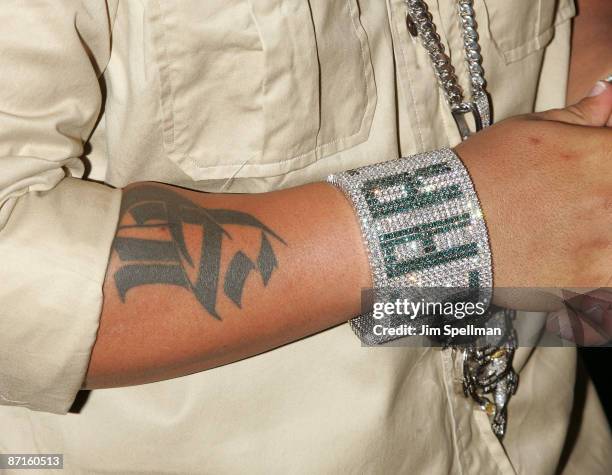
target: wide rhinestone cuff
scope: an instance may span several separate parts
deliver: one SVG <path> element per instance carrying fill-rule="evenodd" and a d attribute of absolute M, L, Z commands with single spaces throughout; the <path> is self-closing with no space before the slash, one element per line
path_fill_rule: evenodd
<path fill-rule="evenodd" d="M 469 175 L 461 161 L 451 149 L 447 148 L 347 171 L 329 176 L 327 181 L 341 189 L 356 209 L 372 272 L 374 289 L 415 288 L 479 288 L 479 301 L 489 306 L 491 297 L 492 281 L 491 258 L 487 231 L 478 199 Z M 394 337 L 376 335 L 373 329 L 376 323 L 370 312 L 350 320 L 352 329 L 365 345 L 383 344 Z"/>

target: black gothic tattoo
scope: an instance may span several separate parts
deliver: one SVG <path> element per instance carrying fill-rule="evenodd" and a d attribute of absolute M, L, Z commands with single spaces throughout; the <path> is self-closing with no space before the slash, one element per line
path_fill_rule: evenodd
<path fill-rule="evenodd" d="M 127 292 L 134 287 L 151 284 L 162 284 L 179 286 L 190 290 L 206 311 L 217 319 L 221 319 L 216 308 L 221 266 L 221 252 L 224 239 L 233 239 L 223 225 L 238 225 L 258 229 L 262 233 L 257 260 L 253 261 L 242 251 L 236 252 L 230 260 L 223 282 L 223 293 L 240 309 L 246 279 L 252 271 L 259 273 L 265 287 L 278 265 L 271 240 L 286 244 L 284 240 L 252 215 L 234 210 L 204 208 L 170 189 L 153 185 L 140 185 L 124 192 L 120 214 L 120 223 L 128 213 L 135 223 L 119 225 L 113 247 L 124 264 L 114 275 L 115 283 L 121 300 L 125 301 Z M 194 264 L 193 257 L 188 250 L 183 229 L 184 224 L 201 225 L 203 234 L 199 263 Z M 145 228 L 149 227 L 168 228 L 169 240 L 158 240 L 121 236 L 121 230 L 131 228 Z M 186 265 L 197 270 L 195 281 L 190 280 Z"/>

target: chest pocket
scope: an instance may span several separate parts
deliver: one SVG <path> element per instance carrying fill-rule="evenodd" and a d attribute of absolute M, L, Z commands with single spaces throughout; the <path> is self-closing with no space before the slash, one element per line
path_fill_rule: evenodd
<path fill-rule="evenodd" d="M 263 177 L 281 174 L 304 167 L 320 158 L 353 146 L 367 139 L 376 102 L 374 79 L 367 38 L 360 23 L 357 0 L 150 0 L 150 20 L 152 27 L 155 59 L 159 68 L 164 147 L 169 158 L 194 180 L 234 177 Z"/>
<path fill-rule="evenodd" d="M 506 63 L 515 62 L 548 45 L 554 36 L 555 26 L 569 19 L 575 15 L 575 6 L 573 0 L 482 0 L 485 4 L 488 15 L 489 32 L 496 46 Z"/>

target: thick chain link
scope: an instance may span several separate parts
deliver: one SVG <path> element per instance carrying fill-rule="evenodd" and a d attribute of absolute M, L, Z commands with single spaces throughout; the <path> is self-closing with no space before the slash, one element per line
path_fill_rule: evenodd
<path fill-rule="evenodd" d="M 482 63 L 482 57 L 473 4 L 473 0 L 457 0 L 458 14 L 460 24 L 462 31 L 465 59 L 470 76 L 471 100 L 466 102 L 454 68 L 437 31 L 427 4 L 424 0 L 404 0 L 406 7 L 406 20 L 409 31 L 414 35 L 419 37 L 431 61 L 438 82 L 457 122 L 462 138 L 469 136 L 469 130 L 462 115 L 471 111 L 475 116 L 477 130 L 490 125 L 491 119 L 490 103 L 485 89 L 486 85 Z"/>
<path fill-rule="evenodd" d="M 421 0 L 405 0 L 407 11 L 407 21 L 412 21 L 425 50 L 428 54 L 432 64 L 439 84 L 450 106 L 454 109 L 462 107 L 463 99 L 463 94 L 461 86 L 459 85 L 455 70 L 447 54 L 437 31 L 431 14 L 425 2 Z"/>
<path fill-rule="evenodd" d="M 459 0 L 458 5 L 459 16 L 463 32 L 464 47 L 466 60 L 470 74 L 472 92 L 472 96 L 475 97 L 484 93 L 485 82 L 479 38 L 476 27 L 475 15 L 473 5 L 473 0 Z"/>

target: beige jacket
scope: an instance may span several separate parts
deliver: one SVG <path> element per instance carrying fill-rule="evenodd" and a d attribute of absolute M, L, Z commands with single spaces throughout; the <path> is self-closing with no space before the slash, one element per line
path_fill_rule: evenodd
<path fill-rule="evenodd" d="M 0 453 L 65 453 L 65 473 L 360 473 L 547 474 L 559 469 L 569 473 L 609 473 L 612 457 L 609 429 L 590 383 L 574 393 L 576 360 L 574 349 L 521 349 L 514 360 L 522 382 L 510 406 L 508 434 L 502 446 L 492 434 L 486 416 L 458 392 L 459 373 L 448 350 L 362 347 L 346 324 L 250 359 L 183 378 L 136 387 L 93 391 L 80 410 L 67 414 L 81 385 L 95 338 L 102 299 L 101 288 L 118 213 L 120 187 L 134 181 L 153 180 L 214 192 L 260 192 L 322 179 L 329 173 L 458 143 L 459 137 L 421 45 L 406 32 L 403 0 L 2 0 L 0 7 L 0 404 Z M 567 77 L 572 0 L 475 0 L 484 64 L 497 119 L 563 104 Z M 464 86 L 468 83 L 453 0 L 428 0 L 435 22 Z"/>

